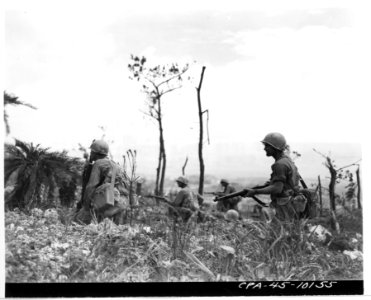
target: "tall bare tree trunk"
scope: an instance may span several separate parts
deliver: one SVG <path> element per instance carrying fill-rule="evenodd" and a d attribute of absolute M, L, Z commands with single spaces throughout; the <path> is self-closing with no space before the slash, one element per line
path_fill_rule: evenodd
<path fill-rule="evenodd" d="M 161 166 L 162 159 L 161 144 L 159 147 L 159 152 L 158 165 L 156 169 L 156 176 L 155 191 L 155 195 L 159 195 L 159 182 Z M 158 200 L 157 202 L 159 202 Z"/>
<path fill-rule="evenodd" d="M 330 158 L 327 158 L 328 166 L 328 168 L 330 172 L 331 178 L 330 176 L 329 191 L 330 203 L 331 209 L 335 211 L 336 209 L 335 193 L 335 189 L 337 173 L 332 164 Z"/>
<path fill-rule="evenodd" d="M 162 165 L 160 181 L 159 191 L 159 195 L 162 196 L 163 196 L 164 192 L 164 186 L 166 167 L 166 156 L 164 143 L 163 132 L 161 129 L 161 137 L 162 161 Z"/>
<path fill-rule="evenodd" d="M 360 175 L 360 171 L 359 166 L 357 170 L 356 169 L 357 185 L 357 201 L 358 209 L 362 209 L 361 200 L 361 184 Z"/>
<path fill-rule="evenodd" d="M 199 85 L 196 89 L 197 89 L 198 110 L 199 119 L 200 127 L 199 138 L 198 153 L 199 155 L 200 169 L 199 186 L 198 191 L 199 195 L 203 196 L 204 183 L 204 179 L 205 167 L 203 157 L 203 113 L 201 103 L 201 95 L 200 95 L 203 79 L 204 74 L 206 67 L 204 66 L 203 65 Z"/>
<path fill-rule="evenodd" d="M 162 171 L 163 157 L 163 130 L 162 125 L 161 104 L 161 100 L 159 97 L 157 100 L 157 114 L 156 119 L 158 123 L 159 133 L 159 148 L 158 165 L 156 169 L 156 176 L 155 191 L 155 195 L 161 195 L 160 188 L 160 180 Z M 159 203 L 159 200 L 156 200 L 157 204 Z"/>
<path fill-rule="evenodd" d="M 340 233 L 340 228 L 339 224 L 337 220 L 336 211 L 335 189 L 337 174 L 337 172 L 334 167 L 329 157 L 327 157 L 327 166 L 330 172 L 331 177 L 330 178 L 329 189 L 330 205 L 331 209 L 332 223 L 333 229 L 335 229 L 337 233 Z"/>
<path fill-rule="evenodd" d="M 166 158 L 165 145 L 163 129 L 162 120 L 162 111 L 160 99 L 159 99 L 158 103 L 159 111 L 159 121 L 160 141 L 160 152 L 162 165 L 161 167 L 160 174 L 159 191 L 158 191 L 160 196 L 164 195 L 163 194 L 166 168 Z"/>
<path fill-rule="evenodd" d="M 322 194 L 322 188 L 320 176 L 318 176 L 318 186 L 319 192 L 320 208 L 320 216 L 322 216 L 323 209 Z"/>

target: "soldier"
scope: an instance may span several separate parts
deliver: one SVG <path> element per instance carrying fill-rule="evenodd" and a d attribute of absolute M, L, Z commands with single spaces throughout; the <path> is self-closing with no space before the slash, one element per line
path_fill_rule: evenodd
<path fill-rule="evenodd" d="M 282 221 L 291 221 L 299 216 L 298 215 L 293 204 L 293 196 L 299 191 L 299 176 L 297 168 L 291 158 L 284 154 L 284 150 L 287 148 L 286 139 L 281 133 L 270 133 L 265 136 L 262 142 L 264 146 L 264 151 L 266 152 L 266 156 L 274 158 L 275 162 L 271 167 L 272 171 L 270 180 L 268 185 L 265 187 L 253 189 L 245 189 L 246 192 L 245 196 L 249 197 L 260 194 L 270 194 L 271 200 L 271 207 L 275 209 L 277 218 Z"/>
<path fill-rule="evenodd" d="M 176 181 L 178 185 L 181 189 L 177 194 L 175 199 L 173 203 L 173 206 L 177 208 L 185 208 L 186 210 L 179 209 L 179 213 L 182 218 L 184 222 L 187 222 L 191 215 L 191 211 L 195 211 L 197 209 L 196 208 L 193 201 L 194 201 L 193 193 L 192 192 L 188 186 L 188 182 L 187 178 L 181 176 L 176 179 Z"/>
<path fill-rule="evenodd" d="M 84 172 L 83 185 L 87 184 L 81 188 L 84 192 L 82 202 L 82 208 L 77 215 L 77 219 L 85 223 L 91 223 L 87 216 L 87 212 L 94 210 L 100 222 L 105 217 L 112 217 L 116 224 L 124 222 L 123 221 L 124 216 L 129 205 L 129 185 L 118 165 L 107 157 L 109 149 L 108 144 L 102 140 L 94 140 L 90 148 L 91 150 L 90 156 L 91 172 Z M 109 205 L 103 209 L 98 211 L 93 209 L 93 205 L 92 200 L 96 191 L 104 184 L 110 183 L 113 173 L 115 173 L 114 190 L 114 205 Z M 132 190 L 132 196 L 134 193 Z"/>
<path fill-rule="evenodd" d="M 237 206 L 237 205 L 241 200 L 241 198 L 242 197 L 239 196 L 226 200 L 218 201 L 217 206 L 217 210 L 221 212 L 226 212 L 231 209 L 238 211 Z M 217 194 L 218 197 L 228 195 L 233 193 L 237 190 L 230 184 L 228 180 L 224 179 L 221 179 L 220 184 L 222 186 L 223 190 L 222 192 L 218 193 Z"/>

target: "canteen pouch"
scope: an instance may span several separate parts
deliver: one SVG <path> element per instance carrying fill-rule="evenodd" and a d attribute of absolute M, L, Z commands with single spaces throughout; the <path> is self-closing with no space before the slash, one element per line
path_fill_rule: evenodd
<path fill-rule="evenodd" d="M 306 197 L 302 194 L 297 194 L 299 195 L 294 196 L 292 200 L 292 202 L 296 212 L 304 212 L 304 211 L 306 207 L 307 201 Z"/>
<path fill-rule="evenodd" d="M 92 197 L 92 204 L 93 208 L 99 211 L 100 210 L 105 209 L 109 207 L 114 206 L 115 200 L 114 190 L 114 186 L 116 174 L 116 167 L 117 166 L 113 165 L 112 177 L 110 183 L 104 183 L 96 189 Z"/>
<path fill-rule="evenodd" d="M 97 210 L 101 210 L 107 207 L 108 206 L 113 206 L 114 204 L 114 192 L 112 188 L 110 183 L 104 183 L 96 189 L 93 195 L 92 204 L 93 204 L 93 208 Z"/>

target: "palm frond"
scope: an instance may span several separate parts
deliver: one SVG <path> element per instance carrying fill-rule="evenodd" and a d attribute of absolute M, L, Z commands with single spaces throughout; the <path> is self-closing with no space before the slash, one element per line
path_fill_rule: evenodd
<path fill-rule="evenodd" d="M 7 105 L 21 105 L 26 106 L 32 109 L 37 109 L 36 107 L 30 104 L 19 100 L 19 97 L 10 94 L 4 91 L 4 107 Z"/>
<path fill-rule="evenodd" d="M 13 162 L 5 163 L 4 166 L 4 181 L 6 182 L 8 181 L 10 176 L 18 169 L 19 169 L 22 164 L 22 161 L 11 161 Z"/>
<path fill-rule="evenodd" d="M 15 139 L 15 147 L 16 147 L 23 151 L 24 154 L 29 155 L 32 151 L 33 146 L 31 142 L 31 144 L 29 144 L 17 139 Z"/>
<path fill-rule="evenodd" d="M 24 153 L 18 148 L 14 145 L 5 144 L 4 147 L 4 153 L 8 155 L 4 157 L 8 157 L 7 156 L 11 159 L 16 158 L 23 158 L 24 160 L 25 156 Z"/>
<path fill-rule="evenodd" d="M 48 194 L 46 201 L 51 201 L 48 197 L 53 195 L 55 189 L 68 185 L 80 178 L 84 163 L 80 158 L 73 158 L 68 156 L 67 151 L 58 152 L 58 151 L 51 152 L 48 148 L 44 148 L 39 145 L 16 140 L 16 145 L 5 145 L 6 158 L 4 166 L 5 168 L 5 181 L 9 178 L 13 172 L 18 171 L 17 182 L 17 189 L 12 195 L 12 202 L 23 207 L 31 207 L 50 203 L 44 203 L 45 193 Z"/>

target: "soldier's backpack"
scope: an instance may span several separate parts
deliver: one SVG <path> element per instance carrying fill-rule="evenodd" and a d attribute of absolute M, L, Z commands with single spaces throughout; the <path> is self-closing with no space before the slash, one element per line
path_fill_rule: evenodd
<path fill-rule="evenodd" d="M 306 207 L 305 208 L 300 217 L 303 218 L 311 219 L 317 217 L 318 211 L 318 200 L 317 189 L 309 189 L 302 178 L 300 176 L 300 181 L 303 187 L 299 192 L 304 195 L 307 201 Z"/>
<path fill-rule="evenodd" d="M 95 190 L 93 195 L 92 198 L 92 204 L 93 208 L 97 211 L 102 211 L 110 207 L 114 206 L 114 186 L 116 175 L 116 167 L 114 164 L 112 173 L 111 182 L 104 183 Z"/>

